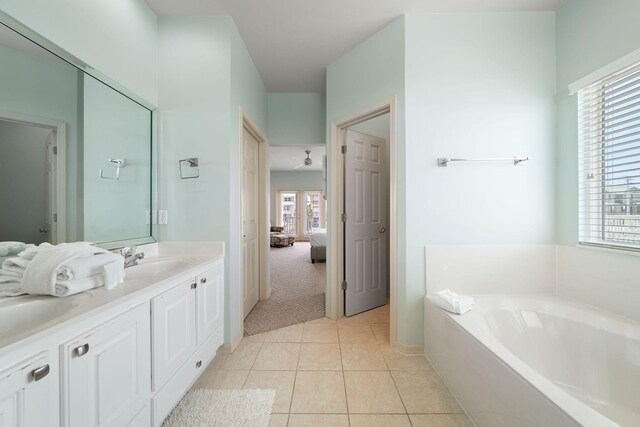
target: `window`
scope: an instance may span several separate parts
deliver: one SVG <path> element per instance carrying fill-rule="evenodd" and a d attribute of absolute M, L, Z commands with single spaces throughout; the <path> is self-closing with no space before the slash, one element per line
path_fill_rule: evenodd
<path fill-rule="evenodd" d="M 583 244 L 629 249 L 640 250 L 640 63 L 596 81 L 578 91 L 579 151 L 579 241 Z"/>

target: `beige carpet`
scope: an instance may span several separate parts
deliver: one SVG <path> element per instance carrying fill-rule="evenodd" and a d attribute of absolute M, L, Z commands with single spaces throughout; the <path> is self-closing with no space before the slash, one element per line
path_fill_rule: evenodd
<path fill-rule="evenodd" d="M 272 294 L 268 301 L 259 301 L 244 321 L 244 336 L 253 335 L 288 326 L 324 317 L 325 313 L 325 302 L 324 293 L 326 284 L 325 277 L 325 262 L 310 263 L 310 244 L 306 242 L 296 242 L 293 246 L 278 248 L 271 248 L 271 268 Z"/>

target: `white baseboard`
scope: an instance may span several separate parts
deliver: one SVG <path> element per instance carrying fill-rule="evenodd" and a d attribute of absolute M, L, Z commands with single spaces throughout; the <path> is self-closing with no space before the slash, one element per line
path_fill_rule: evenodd
<path fill-rule="evenodd" d="M 408 345 L 400 343 L 396 341 L 390 346 L 395 350 L 403 354 L 408 355 L 424 355 L 424 347 L 416 345 Z"/>
<path fill-rule="evenodd" d="M 218 350 L 219 355 L 220 354 L 225 354 L 233 353 L 240 343 L 244 335 L 244 331 L 242 328 L 230 344 L 223 344 Z"/>

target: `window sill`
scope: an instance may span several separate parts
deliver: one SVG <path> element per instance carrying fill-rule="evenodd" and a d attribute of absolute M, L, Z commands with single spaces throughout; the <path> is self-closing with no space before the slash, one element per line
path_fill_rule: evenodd
<path fill-rule="evenodd" d="M 596 251 L 620 255 L 627 255 L 631 256 L 640 257 L 640 250 L 635 249 L 615 248 L 608 247 L 604 247 L 593 245 L 579 243 L 574 246 L 577 248 Z"/>

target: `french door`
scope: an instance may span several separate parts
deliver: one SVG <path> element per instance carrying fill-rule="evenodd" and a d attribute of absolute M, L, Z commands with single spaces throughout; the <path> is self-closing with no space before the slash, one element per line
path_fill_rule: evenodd
<path fill-rule="evenodd" d="M 278 205 L 279 209 L 278 216 L 279 225 L 284 227 L 284 233 L 294 235 L 297 240 L 308 240 L 310 234 L 316 230 L 326 228 L 326 203 L 322 196 L 322 190 L 308 189 L 310 190 L 280 190 L 278 193 Z"/>

